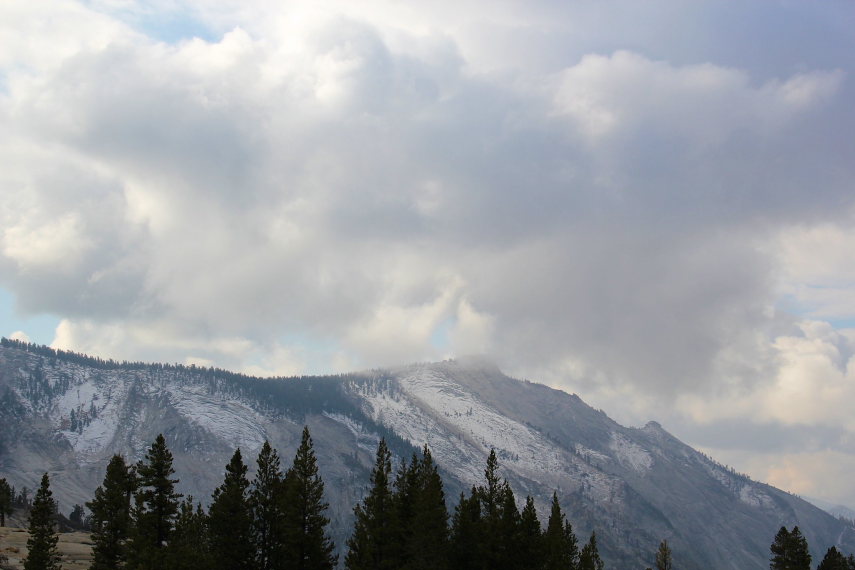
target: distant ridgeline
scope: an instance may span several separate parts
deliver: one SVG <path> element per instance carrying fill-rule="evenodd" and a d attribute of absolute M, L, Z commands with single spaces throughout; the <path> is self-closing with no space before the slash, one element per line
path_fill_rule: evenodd
<path fill-rule="evenodd" d="M 769 539 L 784 526 L 776 541 L 783 554 L 809 541 L 815 563 L 831 545 L 848 554 L 855 549 L 855 525 L 839 520 L 792 495 L 740 475 L 686 445 L 653 421 L 642 427 L 622 426 L 575 395 L 508 377 L 491 363 L 462 359 L 340 375 L 260 378 L 211 367 L 108 360 L 5 338 L 0 341 L 0 476 L 20 490 L 11 492 L 17 505 L 28 503 L 44 472 L 64 513 L 73 506 L 73 519 L 82 518 L 82 505 L 88 504 L 95 530 L 109 520 L 98 514 L 98 485 L 105 494 L 113 463 L 121 458 L 125 475 L 134 472 L 134 493 L 145 504 L 151 486 L 142 483 L 147 445 L 160 433 L 168 443 L 182 481 L 167 474 L 177 492 L 196 499 L 180 501 L 169 527 L 176 533 L 165 542 L 175 560 L 183 557 L 175 549 L 184 544 L 187 564 L 207 558 L 205 546 L 181 541 L 212 529 L 216 520 L 239 521 L 244 502 L 234 488 L 257 494 L 260 482 L 244 485 L 245 459 L 259 457 L 249 477 L 261 471 L 263 443 L 293 456 L 305 425 L 313 432 L 325 488 L 329 534 L 347 568 L 468 569 L 601 568 L 594 551 L 612 568 L 640 570 L 665 564 L 671 555 L 683 570 L 740 570 L 769 568 Z M 442 552 L 432 563 L 375 563 L 386 552 L 397 562 L 420 552 Z M 538 555 L 551 550 L 564 562 L 540 567 Z M 415 512 L 420 517 L 409 538 L 399 535 Z M 250 570 L 282 567 L 258 559 L 255 534 L 256 555 Z M 193 568 L 171 563 L 151 563 L 147 568 Z M 256 510 L 251 512 L 251 533 L 259 533 Z M 221 518 L 227 496 L 236 510 Z M 218 467 L 231 457 L 225 481 Z M 422 498 L 403 500 L 418 487 Z M 207 560 L 216 569 L 225 554 Z M 240 464 L 232 455 L 237 447 L 244 454 Z M 502 479 L 495 476 L 496 462 L 501 461 Z M 445 496 L 442 509 L 436 498 L 439 489 Z M 146 518 L 128 524 L 147 526 Z M 791 560 L 785 568 L 803 568 Z M 490 452 L 486 472 L 482 460 Z"/>
<path fill-rule="evenodd" d="M 252 400 L 268 413 L 282 413 L 302 418 L 309 414 L 338 413 L 357 421 L 384 438 L 397 454 L 405 457 L 417 449 L 391 430 L 373 420 L 345 393 L 343 381 L 370 385 L 379 389 L 392 389 L 392 380 L 386 371 L 373 370 L 366 374 L 353 373 L 333 375 L 260 378 L 218 368 L 179 364 L 149 363 L 137 361 L 117 361 L 2 337 L 0 346 L 20 350 L 44 358 L 30 373 L 25 390 L 28 396 L 36 403 L 49 401 L 55 395 L 64 393 L 68 388 L 70 379 L 62 374 L 53 382 L 49 382 L 44 373 L 44 364 L 51 365 L 58 361 L 105 371 L 118 370 L 147 372 L 152 380 L 157 379 L 159 373 L 168 372 L 173 377 L 187 383 L 206 385 L 210 394 L 220 394 Z M 69 428 L 76 429 L 79 422 L 90 421 L 98 412 L 89 409 L 76 413 L 79 418 L 67 418 Z"/>

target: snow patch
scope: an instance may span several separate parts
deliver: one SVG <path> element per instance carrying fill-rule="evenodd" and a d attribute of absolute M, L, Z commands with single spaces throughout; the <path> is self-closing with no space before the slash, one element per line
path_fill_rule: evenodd
<path fill-rule="evenodd" d="M 217 395 L 210 395 L 204 385 L 183 384 L 185 385 L 169 385 L 168 390 L 170 402 L 180 414 L 192 423 L 197 425 L 233 447 L 240 447 L 244 454 L 260 449 L 267 436 L 263 427 L 265 418 L 248 405 L 240 401 L 227 399 Z"/>
<path fill-rule="evenodd" d="M 609 446 L 618 462 L 642 474 L 650 470 L 653 464 L 653 460 L 649 452 L 644 449 L 621 434 L 616 432 L 612 432 Z"/>
<path fill-rule="evenodd" d="M 574 447 L 576 454 L 583 458 L 589 463 L 595 463 L 604 464 L 612 460 L 610 457 L 604 454 L 578 443 Z"/>
<path fill-rule="evenodd" d="M 750 484 L 744 484 L 739 491 L 739 498 L 741 502 L 753 507 L 759 507 L 770 508 L 774 506 L 773 500 L 764 492 Z"/>

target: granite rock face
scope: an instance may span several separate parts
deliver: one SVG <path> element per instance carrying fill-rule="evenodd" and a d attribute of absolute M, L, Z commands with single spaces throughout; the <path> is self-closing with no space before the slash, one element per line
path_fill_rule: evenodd
<path fill-rule="evenodd" d="M 288 466 L 297 448 L 303 424 L 310 427 L 324 480 L 336 544 L 343 545 L 350 531 L 352 508 L 367 490 L 368 476 L 379 438 L 384 436 L 399 461 L 428 443 L 443 472 L 450 508 L 461 492 L 481 482 L 487 453 L 493 447 L 521 505 L 526 495 L 534 496 L 544 522 L 552 492 L 557 491 L 581 541 L 594 529 L 608 567 L 617 569 L 650 567 L 659 541 L 667 538 L 681 569 L 767 569 L 769 546 L 779 526 L 800 525 L 818 559 L 833 544 L 845 552 L 855 551 L 855 529 L 799 498 L 733 472 L 677 440 L 653 421 L 642 428 L 625 428 L 574 396 L 542 385 L 510 379 L 493 365 L 479 360 L 450 361 L 329 377 L 261 379 L 206 368 L 114 362 L 6 343 L 0 349 L 0 474 L 17 487 L 35 488 L 42 473 L 48 471 L 62 511 L 89 500 L 114 452 L 137 461 L 159 432 L 164 434 L 174 458 L 181 491 L 205 502 L 222 479 L 225 465 L 237 446 L 251 466 L 264 440 L 269 440 Z"/>

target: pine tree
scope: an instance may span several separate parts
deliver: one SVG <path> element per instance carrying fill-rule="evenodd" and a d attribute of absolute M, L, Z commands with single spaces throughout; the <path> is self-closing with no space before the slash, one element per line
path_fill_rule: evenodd
<path fill-rule="evenodd" d="M 482 510 L 482 567 L 486 570 L 506 570 L 513 567 L 514 563 L 511 553 L 516 548 L 515 539 L 516 527 L 519 517 L 511 490 L 506 480 L 500 479 L 498 472 L 498 460 L 494 449 L 491 449 L 485 470 L 485 484 L 477 488 Z"/>
<path fill-rule="evenodd" d="M 248 491 L 249 483 L 246 477 L 247 469 L 242 460 L 240 449 L 237 449 L 226 468 L 226 472 L 223 484 L 214 491 L 208 518 L 208 527 L 212 557 L 212 568 L 216 570 L 242 570 L 253 567 L 255 555 L 251 531 L 251 514 L 248 499 Z"/>
<path fill-rule="evenodd" d="M 597 544 L 596 536 L 595 532 L 593 532 L 587 544 L 582 548 L 579 559 L 578 570 L 603 570 L 604 566 L 604 563 L 599 555 Z"/>
<path fill-rule="evenodd" d="M 770 560 L 770 570 L 810 570 L 811 558 L 806 540 L 796 525 L 792 531 L 788 531 L 785 527 L 781 527 L 775 537 L 770 549 L 772 556 Z"/>
<path fill-rule="evenodd" d="M 656 566 L 657 570 L 672 570 L 672 553 L 670 548 L 667 544 L 667 541 L 663 539 L 659 546 L 656 556 Z"/>
<path fill-rule="evenodd" d="M 394 484 L 392 516 L 392 532 L 390 548 L 390 562 L 396 567 L 407 568 L 412 557 L 412 548 L 414 529 L 414 520 L 417 508 L 415 504 L 418 491 L 418 481 L 419 459 L 414 452 L 410 461 L 403 460 L 399 467 Z"/>
<path fill-rule="evenodd" d="M 29 537 L 27 541 L 28 555 L 24 562 L 23 570 L 61 570 L 60 557 L 57 547 L 58 537 L 55 524 L 56 504 L 52 497 L 48 475 L 46 472 L 42 477 L 40 487 L 35 496 L 29 518 Z"/>
<path fill-rule="evenodd" d="M 85 512 L 83 506 L 79 504 L 74 504 L 69 514 L 68 520 L 71 525 L 75 528 L 79 529 L 83 527 L 85 523 Z"/>
<path fill-rule="evenodd" d="M 354 509 L 354 531 L 347 543 L 348 551 L 345 560 L 345 567 L 349 570 L 374 570 L 389 569 L 399 567 L 393 559 L 392 547 L 393 534 L 392 519 L 394 506 L 392 492 L 390 486 L 391 464 L 391 454 L 384 439 L 380 439 L 376 454 L 375 465 L 370 476 L 371 488 L 368 495 Z"/>
<path fill-rule="evenodd" d="M 334 546 L 326 531 L 329 520 L 324 514 L 329 505 L 323 500 L 324 484 L 318 472 L 317 462 L 308 428 L 304 427 L 301 444 L 296 453 L 293 464 L 286 474 L 284 484 L 283 532 L 285 540 L 285 560 L 288 568 L 295 570 L 330 570 L 337 564 L 337 556 L 333 554 Z"/>
<path fill-rule="evenodd" d="M 561 570 L 576 569 L 579 565 L 579 553 L 577 539 L 570 524 L 566 519 L 561 509 L 557 493 L 553 493 L 550 516 L 543 536 L 544 554 L 544 570 Z"/>
<path fill-rule="evenodd" d="M 792 570 L 810 570 L 812 557 L 810 555 L 807 541 L 801 533 L 798 526 L 795 526 L 790 534 L 790 545 L 791 554 L 790 561 Z"/>
<path fill-rule="evenodd" d="M 541 525 L 537 515 L 534 501 L 531 496 L 527 496 L 525 505 L 521 513 L 520 520 L 520 541 L 518 550 L 520 559 L 527 562 L 527 566 L 530 568 L 540 569 L 544 562 L 544 544 Z"/>
<path fill-rule="evenodd" d="M 281 540 L 283 512 L 283 501 L 280 497 L 283 490 L 283 480 L 278 453 L 265 441 L 257 459 L 257 472 L 253 482 L 249 500 L 252 513 L 253 540 L 256 552 L 256 567 L 260 570 L 278 570 L 283 566 Z"/>
<path fill-rule="evenodd" d="M 844 555 L 835 548 L 837 547 L 831 546 L 827 551 L 823 559 L 817 568 L 817 570 L 849 570 L 849 563 Z"/>
<path fill-rule="evenodd" d="M 496 538 L 497 554 L 495 566 L 496 570 L 511 570 L 528 568 L 527 561 L 521 558 L 519 548 L 521 541 L 521 519 L 514 494 L 509 484 L 505 480 L 501 494 L 501 505 L 500 516 L 495 534 Z"/>
<path fill-rule="evenodd" d="M 93 560 L 90 570 L 114 570 L 122 567 L 126 558 L 126 542 L 129 536 L 131 524 L 131 498 L 135 490 L 136 480 L 132 469 L 127 466 L 122 455 L 114 455 L 108 464 L 103 484 L 96 489 L 94 499 L 86 504 L 92 514 L 91 521 L 92 526 Z"/>
<path fill-rule="evenodd" d="M 13 511 L 12 505 L 13 499 L 13 493 L 12 489 L 5 478 L 0 478 L 0 526 L 5 526 L 5 517 L 11 515 Z"/>
<path fill-rule="evenodd" d="M 770 547 L 772 556 L 770 560 L 770 570 L 784 570 L 788 568 L 788 552 L 790 541 L 790 533 L 785 526 L 782 526 L 777 533 Z"/>
<path fill-rule="evenodd" d="M 173 532 L 166 550 L 167 570 L 207 570 L 213 567 L 207 523 L 207 517 L 199 503 L 194 508 L 194 501 L 192 496 L 188 496 L 180 505 Z"/>
<path fill-rule="evenodd" d="M 414 477 L 410 488 L 411 516 L 408 522 L 409 530 L 406 534 L 408 540 L 404 544 L 405 561 L 402 567 L 408 570 L 446 570 L 449 566 L 449 540 L 448 517 L 442 480 L 429 448 L 425 444 L 420 461 L 414 457 Z"/>
<path fill-rule="evenodd" d="M 135 570 L 160 570 L 167 567 L 167 557 L 165 549 L 173 530 L 181 495 L 175 492 L 175 485 L 179 480 L 170 478 L 175 472 L 172 466 L 173 458 L 166 445 L 164 437 L 160 433 L 147 452 L 144 461 L 137 463 L 138 487 L 135 495 L 134 520 L 134 527 L 128 554 L 128 565 Z"/>
<path fill-rule="evenodd" d="M 483 522 L 481 512 L 481 503 L 477 489 L 473 487 L 468 498 L 462 492 L 452 518 L 450 550 L 451 567 L 457 570 L 476 570 L 481 568 L 482 536 Z"/>
<path fill-rule="evenodd" d="M 501 510 L 504 493 L 504 486 L 499 477 L 498 470 L 498 460 L 494 449 L 491 449 L 487 460 L 487 464 L 484 473 L 486 483 L 478 488 L 478 493 L 480 497 L 483 509 L 483 516 L 488 525 L 496 526 L 501 515 Z"/>

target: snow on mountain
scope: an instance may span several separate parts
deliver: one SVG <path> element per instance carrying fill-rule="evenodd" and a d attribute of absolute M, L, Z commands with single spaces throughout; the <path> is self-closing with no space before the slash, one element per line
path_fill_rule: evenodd
<path fill-rule="evenodd" d="M 112 363 L 4 341 L 0 349 L 0 475 L 17 485 L 33 487 L 47 469 L 62 509 L 87 501 L 103 477 L 106 463 L 115 452 L 137 461 L 157 434 L 163 432 L 173 453 L 182 492 L 204 500 L 221 481 L 223 468 L 236 446 L 250 462 L 266 438 L 279 451 L 286 467 L 298 444 L 303 424 L 311 428 L 331 508 L 332 530 L 338 544 L 343 544 L 350 530 L 352 508 L 366 490 L 377 443 L 384 436 L 399 461 L 427 444 L 443 472 L 451 508 L 459 492 L 481 483 L 486 455 L 495 448 L 501 468 L 521 502 L 528 493 L 534 497 L 542 518 L 555 491 L 582 539 L 595 529 L 609 568 L 645 567 L 660 540 L 666 537 L 684 569 L 765 569 L 769 542 L 781 525 L 799 524 L 818 555 L 833 543 L 846 552 L 855 550 L 855 528 L 790 495 L 732 472 L 678 441 L 654 421 L 640 429 L 622 427 L 575 396 L 507 377 L 491 364 L 472 360 L 413 365 L 391 370 L 332 377 L 281 379 L 257 379 L 214 370 L 189 367 Z"/>
<path fill-rule="evenodd" d="M 620 463 L 637 471 L 642 474 L 650 470 L 654 460 L 649 452 L 620 433 L 612 432 L 609 448 L 613 451 L 615 457 Z"/>

